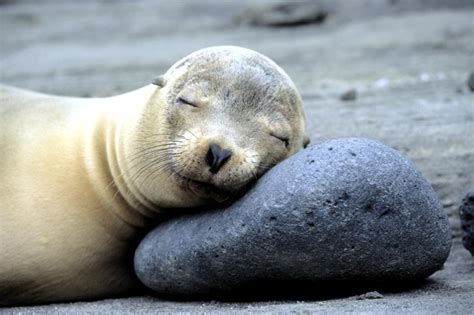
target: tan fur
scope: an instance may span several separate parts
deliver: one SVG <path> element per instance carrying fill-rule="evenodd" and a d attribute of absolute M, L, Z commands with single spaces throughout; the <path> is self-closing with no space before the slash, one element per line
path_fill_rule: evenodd
<path fill-rule="evenodd" d="M 267 58 L 254 52 L 236 47 L 218 47 L 200 51 L 176 63 L 156 85 L 150 85 L 129 93 L 109 98 L 77 98 L 52 96 L 6 87 L 0 87 L 0 286 L 0 304 L 29 303 L 90 299 L 133 292 L 138 286 L 131 263 L 134 248 L 149 219 L 165 208 L 192 207 L 226 199 L 276 163 L 296 152 L 304 143 L 304 115 L 299 97 L 291 81 L 282 70 Z M 205 159 L 211 142 L 233 151 L 233 155 L 217 174 L 211 174 Z M 198 108 L 176 103 L 180 95 L 192 100 Z M 288 147 L 274 136 L 274 132 L 290 139 Z"/>

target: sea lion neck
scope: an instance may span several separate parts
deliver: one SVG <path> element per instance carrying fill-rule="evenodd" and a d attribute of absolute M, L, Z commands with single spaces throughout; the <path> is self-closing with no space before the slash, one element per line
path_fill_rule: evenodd
<path fill-rule="evenodd" d="M 127 137 L 131 127 L 130 123 L 137 115 L 140 107 L 144 107 L 152 92 L 150 86 L 145 87 L 122 95 L 97 100 L 97 110 L 95 119 L 87 127 L 84 144 L 84 152 L 86 168 L 91 185 L 103 204 L 104 208 L 129 226 L 138 227 L 143 227 L 147 225 L 147 219 L 154 217 L 158 208 L 142 194 L 129 178 L 130 176 L 124 162 L 124 146 L 123 137 Z"/>

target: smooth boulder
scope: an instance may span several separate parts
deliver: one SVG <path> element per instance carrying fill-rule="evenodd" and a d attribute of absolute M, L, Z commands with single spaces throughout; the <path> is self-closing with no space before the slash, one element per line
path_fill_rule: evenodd
<path fill-rule="evenodd" d="M 368 139 L 349 138 L 328 141 L 305 149 L 277 165 L 263 176 L 249 192 L 228 208 L 186 215 L 166 221 L 148 234 L 139 245 L 135 255 L 135 270 L 140 280 L 148 287 L 160 293 L 176 296 L 218 294 L 247 287 L 253 283 L 267 283 L 273 287 L 284 286 L 289 282 L 310 283 L 316 286 L 325 282 L 345 280 L 350 282 L 381 281 L 387 283 L 391 281 L 423 279 L 442 267 L 449 253 L 451 242 L 451 235 L 447 217 L 432 187 L 406 158 L 387 146 Z"/>

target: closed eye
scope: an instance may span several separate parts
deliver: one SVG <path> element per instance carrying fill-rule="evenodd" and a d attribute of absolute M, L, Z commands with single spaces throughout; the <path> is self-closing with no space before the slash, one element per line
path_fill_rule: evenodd
<path fill-rule="evenodd" d="M 181 97 L 179 97 L 176 99 L 176 103 L 184 105 L 193 106 L 191 107 L 196 107 L 198 106 L 193 103 Z"/>
<path fill-rule="evenodd" d="M 284 144 L 286 148 L 289 146 L 289 138 L 284 137 L 276 135 L 272 133 L 271 136 L 279 140 Z"/>

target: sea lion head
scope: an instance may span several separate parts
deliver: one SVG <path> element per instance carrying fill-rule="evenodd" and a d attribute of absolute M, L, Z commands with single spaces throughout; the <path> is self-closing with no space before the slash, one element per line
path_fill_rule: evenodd
<path fill-rule="evenodd" d="M 213 200 L 221 202 L 241 191 L 249 184 L 277 163 L 287 158 L 306 145 L 305 128 L 305 117 L 301 99 L 291 79 L 276 63 L 259 53 L 244 48 L 229 46 L 220 46 L 203 49 L 193 53 L 174 64 L 164 75 L 159 77 L 153 82 L 157 87 L 143 122 L 144 138 L 156 140 L 149 142 L 148 154 L 155 152 L 156 165 L 169 175 L 168 180 L 177 184 L 181 191 L 185 192 L 190 203 L 185 206 L 192 206 Z M 159 118 L 154 113 L 153 106 L 162 106 Z"/>

